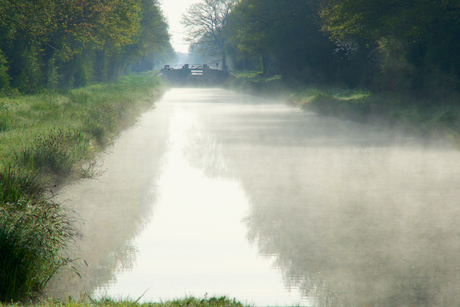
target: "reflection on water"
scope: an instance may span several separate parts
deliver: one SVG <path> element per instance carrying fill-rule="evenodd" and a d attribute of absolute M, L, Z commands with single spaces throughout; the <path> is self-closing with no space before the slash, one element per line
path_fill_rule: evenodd
<path fill-rule="evenodd" d="M 360 150 L 323 150 L 319 153 L 306 152 L 306 157 L 297 161 L 299 168 L 288 168 L 276 176 L 301 178 L 304 183 L 302 187 L 283 185 L 275 192 L 253 190 L 252 198 L 256 199 L 248 223 L 251 238 L 256 241 L 263 253 L 276 254 L 276 264 L 285 270 L 286 281 L 298 285 L 308 295 L 318 296 L 322 305 L 331 306 L 456 306 L 459 302 L 459 276 L 460 234 L 458 221 L 460 217 L 458 204 L 460 179 L 458 153 L 451 154 L 435 151 L 367 148 Z"/>
<path fill-rule="evenodd" d="M 61 275 L 51 284 L 50 294 L 64 298 L 67 294 L 77 298 L 80 293 L 137 298 L 145 292 L 142 301 L 156 301 L 193 295 L 201 298 L 204 294 L 234 297 L 242 301 L 259 305 L 299 305 L 310 304 L 297 290 L 287 291 L 284 286 L 280 270 L 272 268 L 271 260 L 260 257 L 255 247 L 250 245 L 246 238 L 247 229 L 242 221 L 249 207 L 249 201 L 238 180 L 229 177 L 226 163 L 223 157 L 220 143 L 212 137 L 201 123 L 202 114 L 207 112 L 205 105 L 233 102 L 237 96 L 226 91 L 214 90 L 200 91 L 174 90 L 167 93 L 156 109 L 144 115 L 139 124 L 123 134 L 106 155 L 102 157 L 105 173 L 96 180 L 83 182 L 60 191 L 59 197 L 81 214 L 86 223 L 81 227 L 86 237 L 74 254 L 85 260 L 88 266 L 81 262 L 79 268 L 82 278 Z"/>
<path fill-rule="evenodd" d="M 226 168 L 214 141 L 204 135 L 196 120 L 183 110 L 178 109 L 171 120 L 169 146 L 163 161 L 162 174 L 157 183 L 158 195 L 153 221 L 134 242 L 139 251 L 134 268 L 118 275 L 115 284 L 101 287 L 96 294 L 138 298 L 147 290 L 141 300 L 145 301 L 155 301 L 171 299 L 188 295 L 202 296 L 206 293 L 217 296 L 224 295 L 260 305 L 279 304 L 299 304 L 302 298 L 295 290 L 291 293 L 285 291 L 280 275 L 273 271 L 269 260 L 258 258 L 256 250 L 252 249 L 245 239 L 246 231 L 242 221 L 248 206 L 248 200 L 238 181 L 217 176 L 216 172 Z M 214 177 L 208 177 L 205 173 L 208 168 L 214 170 Z"/>
<path fill-rule="evenodd" d="M 242 139 L 229 141 L 222 149 L 229 161 L 228 166 L 238 177 L 251 200 L 252 209 L 246 220 L 250 239 L 258 244 L 261 253 L 276 256 L 275 264 L 283 270 L 286 284 L 300 288 L 306 295 L 316 297 L 319 306 L 457 306 L 460 302 L 459 258 L 460 252 L 460 205 L 460 154 L 455 150 L 420 144 L 416 140 L 381 131 L 370 131 L 366 126 L 319 118 L 307 114 L 298 122 L 286 120 L 286 114 L 273 112 L 271 122 L 277 127 L 272 136 L 262 137 L 264 128 L 259 126 L 261 116 L 247 112 L 244 119 L 247 128 Z M 308 122 L 316 124 L 312 131 L 290 133 Z M 335 130 L 328 127 L 325 122 L 334 127 L 341 124 L 342 130 Z M 267 122 L 267 111 L 263 117 Z M 224 122 L 225 127 L 233 127 Z M 239 150 L 230 150 L 236 146 Z M 253 139 L 262 140 L 256 143 Z"/>
<path fill-rule="evenodd" d="M 84 236 L 83 240 L 72 247 L 70 257 L 76 260 L 73 264 L 80 274 L 81 278 L 71 272 L 64 271 L 51 281 L 47 290 L 50 296 L 64 299 L 68 296 L 78 297 L 83 293 L 91 293 L 95 287 L 114 279 L 117 269 L 132 267 L 136 257 L 136 249 L 132 243 L 133 238 L 142 230 L 152 211 L 152 205 L 156 197 L 154 189 L 154 182 L 158 172 L 160 158 L 164 150 L 165 138 L 162 134 L 168 131 L 167 122 L 155 114 L 155 109 L 144 114 L 139 124 L 124 132 L 117 140 L 115 145 L 107 149 L 107 153 L 100 156 L 99 160 L 101 176 L 93 180 L 85 180 L 66 187 L 60 190 L 55 200 L 76 211 L 81 218 L 81 230 Z"/>
<path fill-rule="evenodd" d="M 147 290 L 143 300 L 155 300 L 182 297 L 186 295 L 224 294 L 261 305 L 287 305 L 300 300 L 299 290 L 320 306 L 460 306 L 459 258 L 460 252 L 460 154 L 447 146 L 434 145 L 387 130 L 318 116 L 276 103 L 217 89 L 172 89 L 155 110 L 146 114 L 138 126 L 125 133 L 103 161 L 107 171 L 100 179 L 62 192 L 60 196 L 71 201 L 87 222 L 83 228 L 89 239 L 81 245 L 89 265 L 86 287 L 70 287 L 114 295 L 138 297 Z M 268 254 L 267 260 L 257 256 L 256 247 L 262 256 Z M 281 272 L 269 268 L 272 261 Z M 291 293 L 285 291 L 285 286 L 294 289 Z M 308 305 L 312 302 L 306 299 L 300 303 Z M 245 237 L 255 244 L 252 249 Z"/>

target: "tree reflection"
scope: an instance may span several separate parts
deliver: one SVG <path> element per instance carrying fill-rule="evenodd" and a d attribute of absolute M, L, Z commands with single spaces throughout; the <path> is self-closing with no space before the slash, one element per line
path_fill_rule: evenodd
<path fill-rule="evenodd" d="M 300 288 L 305 295 L 315 297 L 319 306 L 457 306 L 460 302 L 460 284 L 458 276 L 460 247 L 460 231 L 457 222 L 460 218 L 460 189 L 460 155 L 457 150 L 430 145 L 425 141 L 403 136 L 394 131 L 306 114 L 299 114 L 280 107 L 247 104 L 239 106 L 238 110 L 227 109 L 225 117 L 205 118 L 202 124 L 226 128 L 212 130 L 212 136 L 222 142 L 222 152 L 231 176 L 238 178 L 252 204 L 246 221 L 249 239 L 258 245 L 261 254 L 274 256 L 276 267 L 283 269 L 286 286 Z"/>
<path fill-rule="evenodd" d="M 250 215 L 247 219 L 249 240 L 257 243 L 262 254 L 275 255 L 275 265 L 283 269 L 286 285 L 290 287 L 300 287 L 306 296 L 316 297 L 319 306 L 412 306 L 457 305 L 459 298 L 458 262 L 460 230 L 455 225 L 459 218 L 458 210 L 454 208 L 448 211 L 438 203 L 419 203 L 417 209 L 410 213 L 400 208 L 404 204 L 389 203 L 384 206 L 377 206 L 365 200 L 350 200 L 333 204 L 330 197 L 314 203 L 311 195 L 302 195 L 302 201 L 287 202 L 293 198 L 286 198 L 284 202 L 274 195 L 253 196 L 254 204 Z M 287 194 L 296 195 L 295 191 L 288 191 Z M 263 198 L 264 204 L 258 203 Z"/>

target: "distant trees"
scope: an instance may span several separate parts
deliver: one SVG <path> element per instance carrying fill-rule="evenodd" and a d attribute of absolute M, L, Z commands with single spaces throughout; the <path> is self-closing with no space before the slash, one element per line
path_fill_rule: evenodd
<path fill-rule="evenodd" d="M 422 0 L 302 0 L 238 0 L 231 11 L 225 33 L 228 40 L 227 49 L 235 51 L 237 61 L 246 58 L 260 57 L 264 65 L 264 75 L 280 74 L 285 78 L 290 78 L 303 83 L 341 83 L 353 87 L 360 86 L 375 90 L 416 91 L 423 89 L 443 87 L 460 90 L 460 41 L 457 36 L 460 31 L 460 2 L 456 0 L 430 1 Z"/>
<path fill-rule="evenodd" d="M 136 61 L 149 53 L 170 49 L 166 23 L 156 0 L 109 0 L 105 1 L 89 0 L 2 0 L 0 7 L 0 90 L 9 86 L 25 93 L 32 92 L 41 87 L 55 88 L 80 86 L 95 81 L 105 81 L 115 79 L 131 63 Z"/>
<path fill-rule="evenodd" d="M 237 51 L 237 56 L 241 58 L 258 56 L 262 59 L 264 75 L 280 74 L 285 78 L 299 82 L 327 82 L 331 83 L 336 82 L 348 63 L 342 60 L 340 54 L 334 53 L 335 45 L 322 33 L 318 14 L 321 0 L 308 0 L 304 1 L 290 0 L 240 0 L 231 13 L 229 25 L 229 39 Z"/>
<path fill-rule="evenodd" d="M 442 79 L 443 85 L 448 80 L 449 86 L 459 89 L 458 79 L 460 75 L 460 41 L 457 36 L 460 31 L 460 2 L 456 0 L 433 1 L 415 0 L 402 1 L 396 0 L 358 0 L 354 1 L 340 0 L 331 0 L 321 11 L 320 15 L 323 23 L 323 30 L 330 34 L 332 39 L 338 42 L 347 42 L 366 49 L 371 45 L 377 51 L 372 55 L 376 56 L 380 66 L 379 84 L 383 89 L 398 90 L 419 90 L 433 83 L 434 79 Z"/>
<path fill-rule="evenodd" d="M 193 4 L 188 8 L 187 13 L 182 16 L 182 24 L 184 24 L 188 32 L 188 40 L 195 49 L 199 49 L 201 52 L 213 55 L 221 53 L 223 69 L 227 69 L 227 36 L 225 31 L 232 6 L 235 0 L 203 0 L 199 3 Z"/>

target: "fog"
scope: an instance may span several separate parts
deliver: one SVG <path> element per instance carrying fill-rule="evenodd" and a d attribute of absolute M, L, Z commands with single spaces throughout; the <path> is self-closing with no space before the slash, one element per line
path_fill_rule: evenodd
<path fill-rule="evenodd" d="M 219 89 L 172 89 L 130 129 L 124 132 L 99 160 L 101 176 L 65 188 L 59 192 L 58 199 L 81 215 L 84 239 L 75 249 L 74 254 L 87 262 L 76 263 L 83 278 L 62 276 L 51 284 L 50 293 L 79 295 L 83 291 L 94 295 L 129 296 L 136 298 L 145 292 L 144 301 L 188 296 L 225 295 L 258 305 L 383 306 L 456 306 L 459 302 L 458 255 L 460 251 L 458 224 L 459 216 L 460 153 L 452 146 L 409 136 L 394 130 L 323 117 L 276 102 Z"/>
<path fill-rule="evenodd" d="M 171 44 L 176 52 L 187 53 L 190 44 L 185 41 L 185 30 L 183 26 L 180 22 L 182 16 L 191 5 L 200 1 L 196 0 L 162 0 L 161 3 L 161 8 L 165 16 L 169 26 L 169 32 L 171 36 Z"/>

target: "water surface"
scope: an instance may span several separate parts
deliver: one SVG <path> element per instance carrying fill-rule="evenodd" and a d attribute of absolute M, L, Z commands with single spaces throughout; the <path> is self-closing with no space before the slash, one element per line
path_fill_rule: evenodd
<path fill-rule="evenodd" d="M 145 292 L 144 300 L 170 299 L 184 296 L 225 295 L 258 305 L 387 306 L 456 306 L 459 302 L 458 256 L 460 251 L 459 213 L 460 153 L 448 145 L 429 142 L 386 129 L 319 116 L 278 103 L 219 89 L 171 89 L 152 111 L 146 113 L 135 127 L 123 133 L 107 153 L 100 158 L 105 173 L 97 180 L 87 181 L 62 189 L 58 197 L 81 214 L 86 223 L 81 227 L 87 237 L 76 250 L 89 264 L 81 268 L 82 278 L 71 278 L 56 288 L 116 296 L 137 298 Z"/>

